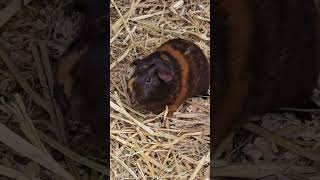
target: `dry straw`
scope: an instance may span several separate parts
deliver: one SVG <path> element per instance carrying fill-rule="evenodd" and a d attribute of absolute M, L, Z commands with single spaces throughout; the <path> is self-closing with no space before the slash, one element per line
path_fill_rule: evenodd
<path fill-rule="evenodd" d="M 166 113 L 157 114 L 146 114 L 138 110 L 136 106 L 132 105 L 128 97 L 126 83 L 132 72 L 130 64 L 135 58 L 146 56 L 167 40 L 179 37 L 195 42 L 204 52 L 209 60 L 210 46 L 210 5 L 208 0 L 195 0 L 163 1 L 153 0 L 149 1 L 137 0 L 132 1 L 126 0 L 112 1 L 110 7 L 110 47 L 111 64 L 110 98 L 111 112 L 110 116 L 111 136 L 111 166 L 110 173 L 112 179 L 209 179 L 209 145 L 210 141 L 209 134 L 210 129 L 209 100 L 198 97 L 192 98 L 182 106 L 173 118 L 162 120 Z"/>
<path fill-rule="evenodd" d="M 111 27 L 110 31 L 111 51 L 111 90 L 111 112 L 110 117 L 111 135 L 111 179 L 208 179 L 209 167 L 209 100 L 196 97 L 191 99 L 182 106 L 172 119 L 160 120 L 167 112 L 157 115 L 145 114 L 132 105 L 126 91 L 126 82 L 132 72 L 129 64 L 135 58 L 147 55 L 167 40 L 178 37 L 194 41 L 204 52 L 209 59 L 210 15 L 209 1 L 204 0 L 190 1 L 144 1 L 140 0 L 132 1 L 111 1 L 110 12 Z M 23 179 L 45 179 L 49 177 L 53 179 L 98 179 L 107 173 L 105 167 L 89 158 L 79 155 L 64 145 L 65 135 L 60 129 L 64 122 L 60 112 L 52 110 L 57 108 L 52 96 L 52 72 L 56 61 L 61 55 L 76 34 L 79 17 L 74 12 L 70 14 L 70 1 L 54 0 L 43 3 L 39 1 L 24 0 L 26 1 L 14 0 L 0 2 L 0 25 L 1 29 L 0 46 L 0 92 L 1 96 L 0 109 L 1 129 L 0 133 L 1 141 L 4 145 L 0 146 L 1 161 L 0 172 L 1 176 Z M 66 157 L 66 161 L 58 162 L 51 157 L 57 158 L 51 152 L 52 148 L 58 151 Z M 28 162 L 25 166 L 13 157 L 22 156 L 27 158 Z M 48 127 L 57 134 L 58 140 L 48 136 Z M 12 96 L 12 92 L 16 92 L 16 97 Z M 20 6 L 23 1 L 25 6 Z"/>

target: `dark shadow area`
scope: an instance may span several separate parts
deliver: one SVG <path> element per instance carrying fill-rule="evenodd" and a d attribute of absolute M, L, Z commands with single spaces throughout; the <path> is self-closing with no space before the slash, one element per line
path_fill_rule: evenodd
<path fill-rule="evenodd" d="M 108 1 L 62 0 L 33 0 L 17 1 L 0 1 L 0 108 L 0 139 L 2 143 L 0 147 L 2 170 L 1 176 L 9 179 L 19 176 L 25 179 L 76 179 L 107 179 L 110 165 L 109 158 L 109 60 L 108 38 L 109 34 Z"/>
<path fill-rule="evenodd" d="M 261 1 L 253 0 L 234 1 L 230 0 L 220 0 L 213 4 L 212 24 L 213 30 L 213 52 L 212 83 L 213 91 L 212 100 L 211 139 L 211 177 L 215 179 L 257 179 L 261 180 L 272 179 L 319 179 L 319 128 L 320 110 L 319 85 L 318 81 L 320 60 L 319 51 L 319 14 L 318 1 L 309 0 L 303 1 L 294 1 L 286 0 L 282 1 L 272 0 Z"/>

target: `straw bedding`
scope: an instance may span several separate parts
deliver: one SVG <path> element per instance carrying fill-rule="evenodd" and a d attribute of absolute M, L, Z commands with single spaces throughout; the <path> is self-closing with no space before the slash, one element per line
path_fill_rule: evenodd
<path fill-rule="evenodd" d="M 209 179 L 209 149 L 210 139 L 209 134 L 210 128 L 209 105 L 209 98 L 195 97 L 188 100 L 172 118 L 163 120 L 164 112 L 158 115 L 144 112 L 135 104 L 131 102 L 126 90 L 126 83 L 133 71 L 129 64 L 136 58 L 147 56 L 167 40 L 179 37 L 195 42 L 203 51 L 208 59 L 210 58 L 210 5 L 208 1 L 157 1 L 145 1 L 141 0 L 133 1 L 119 0 L 121 1 L 111 1 L 110 10 L 110 55 L 111 59 L 110 66 L 111 73 L 110 82 L 110 98 L 111 153 L 111 179 Z"/>

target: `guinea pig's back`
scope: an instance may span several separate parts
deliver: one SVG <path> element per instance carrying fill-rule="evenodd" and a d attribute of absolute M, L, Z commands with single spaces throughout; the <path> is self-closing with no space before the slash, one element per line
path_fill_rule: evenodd
<path fill-rule="evenodd" d="M 210 78 L 209 63 L 207 59 L 201 49 L 196 45 L 190 41 L 179 39 L 174 39 L 169 41 L 162 45 L 159 49 L 164 47 L 169 46 L 174 50 L 170 53 L 177 57 L 182 57 L 180 58 L 176 58 L 177 61 L 180 61 L 180 67 L 185 73 L 181 72 L 183 78 L 187 79 L 186 85 L 188 89 L 188 95 L 189 97 L 200 94 L 206 93 L 209 87 Z M 183 56 L 176 56 L 176 54 L 180 54 Z"/>

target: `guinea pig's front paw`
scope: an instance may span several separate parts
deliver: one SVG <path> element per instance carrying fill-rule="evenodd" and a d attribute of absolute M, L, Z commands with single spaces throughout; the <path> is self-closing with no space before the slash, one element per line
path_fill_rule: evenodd
<path fill-rule="evenodd" d="M 175 111 L 169 111 L 167 115 L 168 118 L 172 118 Z"/>
<path fill-rule="evenodd" d="M 174 113 L 177 111 L 179 106 L 178 106 L 174 104 L 175 105 L 170 105 L 168 108 L 168 112 L 167 116 L 168 118 L 172 118 Z"/>

